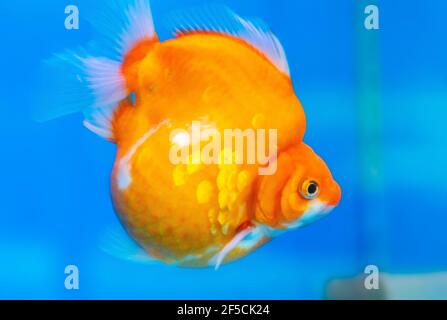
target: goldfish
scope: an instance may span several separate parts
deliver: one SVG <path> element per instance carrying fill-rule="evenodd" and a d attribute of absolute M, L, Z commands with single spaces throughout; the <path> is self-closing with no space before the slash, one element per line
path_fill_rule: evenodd
<path fill-rule="evenodd" d="M 242 258 L 283 232 L 304 226 L 329 213 L 340 202 L 341 190 L 324 161 L 303 140 L 306 129 L 305 112 L 294 91 L 284 49 L 277 38 L 265 24 L 244 19 L 228 9 L 220 7 L 173 16 L 173 38 L 161 42 L 156 33 L 148 0 L 133 0 L 129 2 L 112 2 L 113 14 L 97 14 L 94 21 L 107 39 L 115 39 L 115 44 L 105 56 L 73 51 L 56 56 L 54 66 L 63 71 L 65 79 L 58 81 L 59 88 L 51 91 L 55 107 L 48 119 L 80 110 L 85 116 L 84 125 L 98 135 L 116 144 L 117 150 L 110 183 L 114 209 L 128 234 L 148 256 L 168 264 L 189 267 L 217 266 Z M 236 129 L 236 135 L 230 136 L 231 143 L 221 143 L 227 129 Z"/>

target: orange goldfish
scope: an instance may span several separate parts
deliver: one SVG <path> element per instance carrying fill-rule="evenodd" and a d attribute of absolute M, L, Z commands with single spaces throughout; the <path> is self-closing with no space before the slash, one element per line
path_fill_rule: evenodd
<path fill-rule="evenodd" d="M 91 54 L 70 52 L 57 58 L 69 82 L 59 91 L 52 91 L 58 107 L 50 117 L 79 110 L 85 114 L 85 127 L 118 145 L 111 181 L 112 196 L 114 207 L 127 232 L 149 256 L 167 263 L 182 266 L 215 266 L 241 258 L 284 231 L 303 226 L 326 214 L 339 203 L 341 191 L 323 160 L 302 141 L 306 128 L 305 112 L 294 92 L 284 51 L 279 41 L 266 26 L 243 18 L 226 9 L 211 10 L 181 16 L 174 30 L 175 38 L 160 42 L 155 32 L 148 0 L 135 0 L 123 6 L 114 5 L 114 13 L 103 17 L 120 17 L 109 22 L 107 38 L 115 38 L 119 54 L 99 57 Z M 237 134 L 230 136 L 231 144 L 222 143 L 228 129 L 235 129 Z"/>

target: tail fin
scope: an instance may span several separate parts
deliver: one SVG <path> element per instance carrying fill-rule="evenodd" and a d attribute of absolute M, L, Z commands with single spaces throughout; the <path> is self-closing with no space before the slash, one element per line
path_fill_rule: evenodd
<path fill-rule="evenodd" d="M 76 51 L 68 51 L 62 54 L 58 54 L 44 63 L 42 72 L 44 91 L 41 96 L 44 107 L 35 114 L 35 120 L 40 121 L 46 121 L 76 112 L 81 112 L 85 115 L 84 125 L 93 132 L 109 140 L 114 140 L 112 125 L 114 112 L 122 100 L 129 96 L 132 90 L 132 85 L 135 75 L 126 74 L 126 70 L 135 70 L 132 66 L 141 60 L 150 48 L 151 44 L 158 40 L 154 28 L 150 7 L 149 0 L 125 0 L 123 1 L 103 1 L 100 10 L 91 14 L 92 19 L 87 19 L 99 32 L 101 40 L 85 49 Z"/>

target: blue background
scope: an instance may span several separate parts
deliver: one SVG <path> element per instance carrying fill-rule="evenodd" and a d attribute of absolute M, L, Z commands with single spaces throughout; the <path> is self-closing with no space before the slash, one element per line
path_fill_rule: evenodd
<path fill-rule="evenodd" d="M 73 115 L 41 124 L 33 122 L 29 114 L 35 104 L 37 71 L 41 61 L 53 53 L 81 45 L 95 37 L 92 28 L 82 21 L 78 31 L 64 29 L 64 7 L 69 4 L 78 4 L 81 14 L 89 9 L 88 1 L 0 1 L 0 28 L 2 47 L 0 54 L 0 171 L 0 298 L 58 298 L 69 299 L 120 298 L 185 299 L 189 298 L 316 299 L 323 298 L 326 285 L 333 278 L 353 276 L 362 272 L 366 265 L 372 264 L 389 273 L 425 273 L 447 270 L 447 207 L 446 202 L 447 161 L 447 136 L 445 128 L 447 113 L 447 52 L 446 29 L 447 1 L 415 0 L 371 1 L 380 7 L 380 31 L 366 30 L 363 25 L 365 2 L 348 0 L 287 1 L 283 0 L 220 0 L 241 15 L 260 17 L 269 24 L 283 44 L 287 53 L 296 91 L 307 113 L 308 129 L 305 140 L 325 159 L 343 190 L 343 201 L 329 217 L 306 228 L 287 233 L 245 258 L 215 271 L 211 269 L 184 269 L 162 265 L 150 266 L 121 261 L 103 253 L 97 245 L 101 234 L 116 221 L 109 196 L 109 176 L 113 163 L 115 147 L 92 134 L 82 126 L 82 115 Z M 163 18 L 171 11 L 203 4 L 207 1 L 152 0 L 152 6 L 156 29 L 163 40 L 169 36 L 163 28 Z M 64 288 L 65 265 L 76 264 L 80 271 L 80 290 L 70 292 Z"/>

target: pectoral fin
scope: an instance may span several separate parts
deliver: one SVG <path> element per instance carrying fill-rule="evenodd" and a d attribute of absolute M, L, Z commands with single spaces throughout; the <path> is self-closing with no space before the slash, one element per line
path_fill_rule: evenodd
<path fill-rule="evenodd" d="M 248 224 L 245 228 L 241 229 L 224 247 L 224 248 L 217 253 L 214 257 L 209 260 L 209 266 L 215 266 L 216 271 L 220 266 L 225 258 L 232 250 L 237 248 L 242 249 L 248 252 L 251 251 L 270 238 L 268 229 L 264 225 L 256 224 L 258 225 Z"/>
<path fill-rule="evenodd" d="M 249 227 L 245 229 L 236 234 L 230 242 L 226 244 L 222 250 L 212 258 L 210 259 L 209 264 L 210 266 L 214 265 L 216 270 L 218 269 L 225 258 L 231 251 L 235 248 L 253 231 L 253 227 Z"/>

